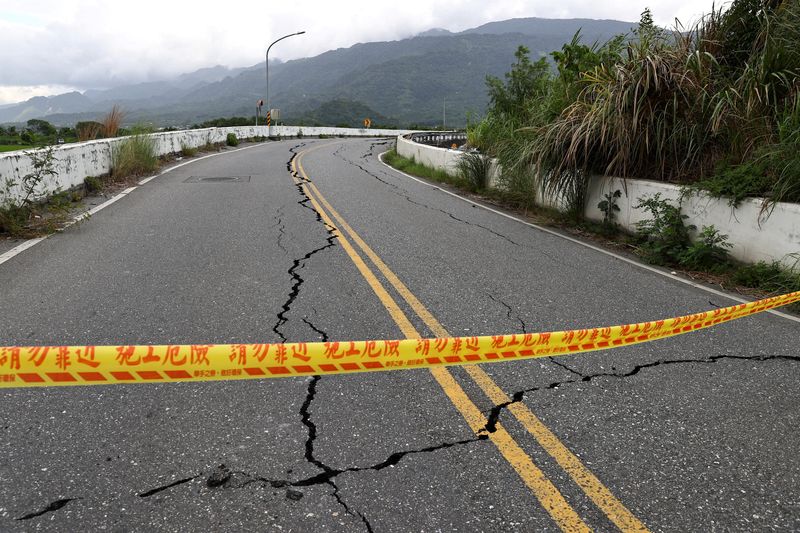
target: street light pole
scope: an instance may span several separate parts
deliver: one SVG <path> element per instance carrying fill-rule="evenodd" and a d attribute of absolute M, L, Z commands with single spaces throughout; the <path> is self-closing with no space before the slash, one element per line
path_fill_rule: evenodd
<path fill-rule="evenodd" d="M 297 35 L 301 35 L 305 33 L 305 31 L 300 31 L 292 34 L 288 34 L 272 42 L 268 47 L 266 53 L 266 63 L 265 61 L 266 69 L 266 105 L 267 113 L 269 113 L 271 109 L 270 107 L 269 92 L 269 52 L 272 46 L 278 42 L 289 37 Z M 268 121 L 268 137 L 270 136 L 271 122 L 272 121 Z"/>

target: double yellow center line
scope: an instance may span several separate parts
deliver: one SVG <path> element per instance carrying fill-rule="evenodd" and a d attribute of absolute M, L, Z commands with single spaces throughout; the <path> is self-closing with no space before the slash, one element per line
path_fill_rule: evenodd
<path fill-rule="evenodd" d="M 302 159 L 307 153 L 336 143 L 328 143 L 300 152 L 292 161 L 292 179 L 299 185 L 323 220 L 332 230 L 345 251 L 406 338 L 423 338 L 350 241 L 363 253 L 413 311 L 437 337 L 451 337 L 448 332 L 398 277 L 352 228 L 330 204 L 310 180 L 302 165 Z M 608 518 L 622 531 L 647 531 L 646 527 L 605 487 L 534 413 L 522 402 L 508 404 L 508 410 Z M 489 438 L 561 529 L 565 531 L 591 531 L 588 526 L 554 485 L 501 424 L 497 422 L 495 431 L 489 434 Z M 470 399 L 446 367 L 436 367 L 429 370 L 450 400 L 476 434 L 486 434 L 487 419 Z M 465 366 L 465 370 L 491 401 L 496 404 L 509 402 L 511 398 L 478 366 Z"/>

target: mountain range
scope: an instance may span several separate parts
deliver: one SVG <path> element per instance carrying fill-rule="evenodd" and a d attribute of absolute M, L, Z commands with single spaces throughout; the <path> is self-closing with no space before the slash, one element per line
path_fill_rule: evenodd
<path fill-rule="evenodd" d="M 630 33 L 634 23 L 611 20 L 523 18 L 490 23 L 458 33 L 436 28 L 399 41 L 362 43 L 310 57 L 279 63 L 270 61 L 271 106 L 282 110 L 282 120 L 295 123 L 333 125 L 360 122 L 366 114 L 386 125 L 441 125 L 445 117 L 448 126 L 463 126 L 469 113 L 481 116 L 487 104 L 485 79 L 487 75 L 502 77 L 514 61 L 514 52 L 520 44 L 528 47 L 534 60 L 560 48 L 579 30 L 585 43 L 603 42 L 620 33 Z M 224 116 L 254 116 L 256 101 L 265 94 L 265 66 L 263 62 L 247 68 L 210 67 L 162 81 L 125 85 L 109 89 L 67 93 L 49 97 L 35 97 L 18 104 L 0 107 L 0 123 L 21 123 L 33 118 L 43 118 L 57 125 L 71 125 L 80 120 L 94 120 L 108 112 L 115 103 L 126 111 L 126 123 L 151 122 L 159 126 L 182 126 Z"/>

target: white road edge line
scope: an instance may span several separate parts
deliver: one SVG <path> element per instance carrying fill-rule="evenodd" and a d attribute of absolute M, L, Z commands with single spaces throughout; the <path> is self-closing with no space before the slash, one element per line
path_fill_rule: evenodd
<path fill-rule="evenodd" d="M 57 233 L 66 229 L 79 222 L 86 220 L 96 213 L 123 198 L 141 186 L 161 176 L 181 167 L 191 164 L 204 159 L 232 153 L 265 145 L 262 143 L 217 153 L 196 158 L 176 165 L 164 170 L 153 176 L 140 180 L 137 185 L 124 190 L 118 194 L 106 201 L 85 212 L 78 214 L 70 221 L 63 226 Z M 50 237 L 52 234 L 42 237 L 26 240 L 22 243 L 0 255 L 0 265 L 8 261 L 17 255 Z"/>
<path fill-rule="evenodd" d="M 389 151 L 379 154 L 379 161 L 388 168 L 397 173 L 468 203 L 538 230 L 593 250 L 614 258 L 634 266 L 718 296 L 726 298 L 739 303 L 748 303 L 752 301 L 732 295 L 680 277 L 601 248 L 538 225 L 523 220 L 514 216 L 476 202 L 438 186 L 396 169 L 384 162 L 383 155 Z M 775 310 L 768 310 L 767 313 L 795 322 L 800 324 L 800 318 Z"/>

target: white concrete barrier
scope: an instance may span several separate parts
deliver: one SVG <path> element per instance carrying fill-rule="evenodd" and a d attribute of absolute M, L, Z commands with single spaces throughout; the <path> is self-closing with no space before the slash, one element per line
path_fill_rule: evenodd
<path fill-rule="evenodd" d="M 113 147 L 125 138 L 113 138 L 53 146 L 55 175 L 46 177 L 37 189 L 35 197 L 44 197 L 82 184 L 86 176 L 101 176 L 111 172 Z M 153 133 L 149 135 L 155 140 L 157 155 L 161 156 L 180 152 L 183 146 L 197 148 L 209 143 L 224 143 L 228 134 L 233 132 L 239 140 L 267 136 L 267 126 L 242 126 L 238 127 L 212 128 Z M 29 150 L 0 153 L 0 206 L 23 197 L 22 178 L 33 172 L 33 162 L 28 154 Z M 284 137 L 311 136 L 390 137 L 411 132 L 407 130 L 396 130 L 282 126 L 271 126 L 270 136 Z"/>
<path fill-rule="evenodd" d="M 733 246 L 730 251 L 731 256 L 743 262 L 780 261 L 786 266 L 800 268 L 800 204 L 777 203 L 767 218 L 761 215 L 762 198 L 745 199 L 737 208 L 730 207 L 728 199 L 715 199 L 704 193 L 696 193 L 684 198 L 681 203 L 683 213 L 688 215 L 687 224 L 695 225 L 699 231 L 704 226 L 713 226 L 728 237 L 728 242 Z M 672 200 L 676 206 L 681 197 L 681 187 L 663 182 L 597 176 L 592 179 L 589 187 L 585 215 L 590 220 L 603 221 L 603 213 L 597 206 L 604 198 L 604 194 L 620 190 L 623 194 L 616 202 L 620 210 L 617 214 L 617 222 L 624 230 L 632 233 L 636 231 L 636 223 L 649 218 L 649 213 L 633 207 L 639 203 L 639 199 L 660 193 L 663 199 Z M 417 144 L 401 135 L 397 139 L 397 154 L 452 174 L 457 175 L 457 162 L 464 152 Z M 560 202 L 555 198 L 540 198 L 539 202 L 549 207 L 558 206 Z M 496 175 L 490 178 L 490 186 L 497 184 Z"/>
<path fill-rule="evenodd" d="M 458 176 L 459 172 L 458 167 L 458 161 L 464 153 L 463 151 L 445 148 L 441 148 L 417 143 L 405 137 L 408 134 L 402 134 L 397 137 L 396 150 L 399 155 L 408 158 L 413 159 L 417 162 L 433 168 L 443 170 L 452 176 Z M 499 175 L 501 170 L 496 160 L 492 160 L 489 176 L 488 183 L 490 187 L 496 186 Z"/>

